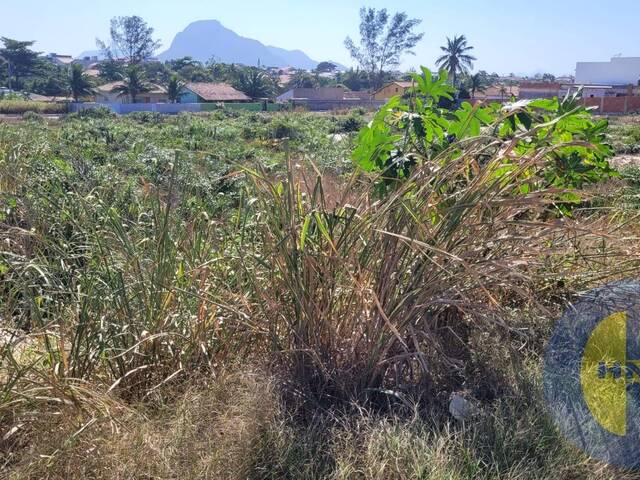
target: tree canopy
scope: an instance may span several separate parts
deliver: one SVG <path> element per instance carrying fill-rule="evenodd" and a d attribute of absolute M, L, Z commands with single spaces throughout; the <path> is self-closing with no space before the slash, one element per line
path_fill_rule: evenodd
<path fill-rule="evenodd" d="M 12 39 L 3 36 L 0 40 L 4 46 L 0 50 L 0 55 L 8 65 L 9 72 L 9 81 L 14 80 L 17 89 L 20 85 L 20 78 L 29 74 L 34 68 L 37 62 L 38 56 L 40 52 L 36 52 L 30 49 L 35 43 L 35 41 L 20 41 Z"/>
<path fill-rule="evenodd" d="M 436 65 L 447 70 L 452 80 L 453 85 L 457 85 L 457 81 L 460 74 L 467 73 L 473 66 L 473 61 L 477 59 L 468 53 L 475 47 L 470 46 L 465 36 L 454 36 L 453 39 L 447 38 L 447 45 L 440 47 L 444 54 L 436 60 Z"/>
<path fill-rule="evenodd" d="M 138 16 L 126 16 L 124 17 L 116 17 L 111 20 L 110 37 L 111 37 L 110 46 L 101 40 L 97 40 L 97 44 L 105 53 L 108 58 L 114 59 L 123 59 L 130 64 L 139 64 L 152 57 L 154 53 L 162 44 L 153 38 L 154 29 L 148 26 L 145 20 Z"/>
<path fill-rule="evenodd" d="M 415 29 L 422 21 L 418 19 L 410 19 L 405 12 L 399 12 L 390 17 L 386 9 L 377 10 L 373 8 L 360 8 L 360 42 L 358 46 L 349 36 L 345 40 L 345 45 L 351 55 L 370 76 L 374 87 L 381 86 L 385 69 L 397 67 L 403 54 L 415 54 L 412 50 L 423 37 L 424 33 L 416 33 Z"/>

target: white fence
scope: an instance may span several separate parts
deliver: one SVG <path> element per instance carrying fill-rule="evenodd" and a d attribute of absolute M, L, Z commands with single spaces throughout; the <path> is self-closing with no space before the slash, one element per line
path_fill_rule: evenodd
<path fill-rule="evenodd" d="M 108 108 L 117 114 L 123 115 L 135 112 L 156 112 L 164 114 L 176 114 L 182 112 L 204 112 L 211 111 L 217 108 L 216 104 L 206 103 L 180 103 L 176 104 L 154 103 L 139 103 L 133 104 L 111 103 L 70 103 L 69 108 L 70 112 L 78 112 L 84 110 L 104 107 Z M 386 102 L 382 101 L 354 99 L 332 100 L 305 100 L 296 99 L 280 105 L 282 109 L 301 107 L 311 111 L 322 111 L 341 110 L 360 107 L 374 110 L 379 108 Z M 247 104 L 239 103 L 237 104 L 229 104 L 227 108 L 237 110 L 261 111 L 262 103 Z M 273 104 L 269 104 L 269 111 L 272 111 Z"/>

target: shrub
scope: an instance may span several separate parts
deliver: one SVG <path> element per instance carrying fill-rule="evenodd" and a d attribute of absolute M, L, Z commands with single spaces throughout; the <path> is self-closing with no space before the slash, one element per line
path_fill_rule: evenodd
<path fill-rule="evenodd" d="M 67 112 L 67 104 L 42 102 L 23 100 L 0 100 L 0 114 L 22 114 L 28 112 L 33 112 L 41 114 L 61 114 Z"/>

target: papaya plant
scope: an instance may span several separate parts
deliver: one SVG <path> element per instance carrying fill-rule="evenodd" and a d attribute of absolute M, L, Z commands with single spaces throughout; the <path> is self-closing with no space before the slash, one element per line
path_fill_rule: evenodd
<path fill-rule="evenodd" d="M 366 172 L 377 175 L 376 188 L 379 194 L 383 195 L 408 178 L 416 165 L 430 163 L 436 168 L 462 156 L 474 154 L 477 170 L 468 172 L 469 180 L 490 160 L 500 156 L 500 167 L 492 174 L 499 180 L 500 175 L 518 170 L 522 178 L 530 180 L 519 186 L 518 192 L 523 194 L 542 189 L 555 188 L 562 191 L 558 196 L 558 208 L 568 214 L 570 204 L 582 201 L 576 191 L 585 185 L 618 175 L 607 160 L 613 152 L 605 140 L 608 124 L 608 120 L 596 120 L 580 101 L 581 91 L 561 99 L 523 100 L 502 106 L 496 103 L 487 105 L 464 102 L 452 108 L 445 108 L 444 103 L 453 99 L 454 88 L 447 83 L 447 74 L 444 70 L 436 76 L 422 66 L 422 74 L 412 74 L 414 85 L 407 96 L 392 98 L 375 116 L 371 123 L 361 130 L 352 158 L 356 165 Z M 544 162 L 527 165 L 526 159 L 543 158 Z"/>

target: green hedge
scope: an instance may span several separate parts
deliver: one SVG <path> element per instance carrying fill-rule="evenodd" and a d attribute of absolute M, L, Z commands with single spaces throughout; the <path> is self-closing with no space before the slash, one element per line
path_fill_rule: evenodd
<path fill-rule="evenodd" d="M 21 100 L 0 100 L 0 114 L 22 114 L 28 112 L 35 112 L 41 114 L 57 114 L 66 113 L 68 110 L 67 105 L 63 103 L 55 103 Z"/>

